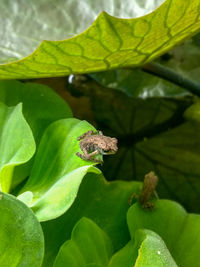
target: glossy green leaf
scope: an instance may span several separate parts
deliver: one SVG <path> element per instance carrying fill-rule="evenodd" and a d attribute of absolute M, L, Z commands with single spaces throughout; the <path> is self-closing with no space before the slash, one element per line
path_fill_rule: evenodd
<path fill-rule="evenodd" d="M 37 146 L 39 142 L 45 128 L 51 123 L 59 119 L 65 118 L 72 117 L 72 113 L 69 107 L 66 102 L 62 99 L 52 90 L 46 86 L 37 84 L 29 83 L 23 83 L 16 81 L 0 81 L 0 100 L 4 103 L 9 106 L 15 106 L 21 101 L 23 105 L 23 114 L 26 120 L 31 128 Z M 27 163 L 17 167 L 14 170 L 14 177 L 12 187 L 13 188 L 29 175 L 32 162 Z"/>
<path fill-rule="evenodd" d="M 188 1 L 182 0 L 166 0 L 157 10 L 143 17 L 134 19 L 119 19 L 111 16 L 103 11 L 87 31 L 70 39 L 62 41 L 43 41 L 39 47 L 29 56 L 21 60 L 5 65 L 0 65 L 0 78 L 4 79 L 64 76 L 73 73 L 86 73 L 128 66 L 134 67 L 142 65 L 150 61 L 174 47 L 176 45 L 198 32 L 200 28 L 199 13 L 199 0 Z"/>
<path fill-rule="evenodd" d="M 83 178 L 88 171 L 99 173 L 101 172 L 97 168 L 93 167 L 96 163 L 89 161 L 84 161 L 75 154 L 81 151 L 79 145 L 78 137 L 89 130 L 96 130 L 90 124 L 85 121 L 80 121 L 76 119 L 64 119 L 52 123 L 45 131 L 40 143 L 29 179 L 21 192 L 31 191 L 33 194 L 33 198 L 31 206 L 37 217 L 41 221 L 49 220 L 57 217 L 63 214 L 71 206 L 75 199 L 81 182 Z"/>
<path fill-rule="evenodd" d="M 32 132 L 24 117 L 22 113 L 22 104 L 19 104 L 15 107 L 8 107 L 4 104 L 0 102 L 0 190 L 5 192 L 9 192 L 11 187 L 13 176 L 14 167 L 22 164 L 28 161 L 33 155 L 35 151 L 35 142 L 33 137 Z"/>
<path fill-rule="evenodd" d="M 94 74 L 90 74 L 90 76 L 103 86 L 121 91 L 130 97 L 139 97 L 143 98 L 154 97 L 175 97 L 180 96 L 189 95 L 189 92 L 183 88 L 179 87 L 174 84 L 150 74 L 145 72 L 140 69 L 117 69 L 119 70 L 114 70 L 96 73 Z"/>
<path fill-rule="evenodd" d="M 43 258 L 44 248 L 44 240 L 42 230 L 40 225 L 33 213 L 25 204 L 18 200 L 14 197 L 8 194 L 0 193 L 0 212 L 1 216 L 0 225 L 0 266 L 5 267 L 15 267 L 30 266 L 37 267 L 41 266 Z"/>
<path fill-rule="evenodd" d="M 71 239 L 65 242 L 60 249 L 58 254 L 54 263 L 54 267 L 75 266 L 79 267 L 85 266 L 89 264 L 95 264 L 99 266 L 107 266 L 110 258 L 112 256 L 113 250 L 112 244 L 110 239 L 105 232 L 100 229 L 93 221 L 84 217 L 78 221 L 78 222 L 74 227 L 72 232 Z"/>
<path fill-rule="evenodd" d="M 175 202 L 168 200 L 158 200 L 155 204 L 155 209 L 152 211 L 144 210 L 137 204 L 132 205 L 128 212 L 127 217 L 128 224 L 130 232 L 132 238 L 134 238 L 137 229 L 145 228 L 154 231 L 161 236 L 173 257 L 178 265 L 179 266 L 187 267 L 192 266 L 200 266 L 199 260 L 200 240 L 200 215 L 191 214 L 187 214 L 183 207 Z"/>
<path fill-rule="evenodd" d="M 37 144 L 38 144 L 43 133 L 46 127 L 51 123 L 59 119 L 72 117 L 72 113 L 70 108 L 67 103 L 50 88 L 44 85 L 31 83 L 24 83 L 17 81 L 0 81 L 0 101 L 4 103 L 9 106 L 16 106 L 20 101 L 23 105 L 23 112 L 24 116 L 31 128 L 35 139 Z"/>
<path fill-rule="evenodd" d="M 114 16 L 126 18 L 141 16 L 151 11 L 165 0 L 132 0 L 134 1 L 125 0 L 122 2 L 119 0 L 107 0 L 100 1 L 86 0 L 83 2 L 76 0 L 70 1 L 60 0 L 55 3 L 47 0 L 40 0 L 36 1 L 32 0 L 26 1 L 27 0 L 22 0 L 15 2 L 11 0 L 1 0 L 0 21 L 1 28 L 0 37 L 0 62 L 3 63 L 19 59 L 30 54 L 40 43 L 43 40 L 60 40 L 72 36 L 81 32 L 87 28 L 103 10 Z"/>
<path fill-rule="evenodd" d="M 102 175 L 90 174 L 90 173 L 86 175 L 81 184 L 76 200 L 68 211 L 60 217 L 55 220 L 42 223 L 45 239 L 46 248 L 45 249 L 45 257 L 43 265 L 48 267 L 52 265 L 60 247 L 66 240 L 70 238 L 73 227 L 83 216 L 92 219 L 104 231 L 108 234 L 111 239 L 115 251 L 121 248 L 129 241 L 130 237 L 127 226 L 126 218 L 126 214 L 129 207 L 129 201 L 130 197 L 133 192 L 138 193 L 142 185 L 140 182 L 125 182 L 123 181 L 107 182 Z"/>
<path fill-rule="evenodd" d="M 125 267 L 123 266 L 130 267 L 134 266 L 137 267 L 142 267 L 146 266 L 151 267 L 177 267 L 176 263 L 171 256 L 165 244 L 158 234 L 148 230 L 141 229 L 136 231 L 135 236 L 127 245 L 115 254 L 113 256 L 110 261 L 109 267 Z"/>

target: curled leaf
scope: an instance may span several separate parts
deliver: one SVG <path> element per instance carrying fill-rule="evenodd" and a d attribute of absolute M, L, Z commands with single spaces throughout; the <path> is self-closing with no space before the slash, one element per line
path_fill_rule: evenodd
<path fill-rule="evenodd" d="M 35 151 L 35 143 L 32 132 L 24 117 L 22 113 L 22 104 L 19 104 L 15 107 L 8 107 L 4 104 L 0 102 L 0 186 L 1 190 L 5 192 L 9 192 L 11 187 L 13 176 L 14 167 L 22 164 L 28 161 L 33 155 Z"/>

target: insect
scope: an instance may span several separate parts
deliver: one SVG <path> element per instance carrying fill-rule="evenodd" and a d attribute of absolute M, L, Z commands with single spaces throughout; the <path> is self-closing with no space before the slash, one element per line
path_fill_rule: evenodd
<path fill-rule="evenodd" d="M 116 138 L 113 138 L 106 136 L 105 137 L 101 131 L 99 131 L 96 133 L 91 130 L 78 137 L 80 148 L 82 150 L 83 154 L 77 152 L 76 155 L 84 160 L 87 160 L 100 163 L 103 161 L 95 159 L 96 154 L 97 155 L 105 155 L 114 154 L 118 151 L 117 142 L 118 142 Z"/>

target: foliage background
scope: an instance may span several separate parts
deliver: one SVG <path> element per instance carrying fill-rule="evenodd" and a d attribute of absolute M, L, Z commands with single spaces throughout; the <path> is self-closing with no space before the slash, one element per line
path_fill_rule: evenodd
<path fill-rule="evenodd" d="M 42 260 L 44 242 L 43 235 L 45 240 L 45 254 L 43 266 L 64 266 L 71 261 L 70 255 L 75 253 L 78 266 L 91 263 L 90 255 L 97 266 L 110 265 L 129 266 L 137 260 L 137 266 L 154 266 L 156 261 L 158 266 L 176 266 L 176 263 L 186 266 L 198 265 L 197 261 L 199 245 L 199 216 L 188 213 L 200 211 L 199 204 L 200 143 L 199 139 L 200 121 L 199 117 L 200 107 L 199 98 L 183 88 L 146 72 L 144 67 L 134 69 L 127 64 L 125 68 L 121 68 L 95 73 L 95 67 L 85 74 L 85 68 L 79 65 L 81 75 L 72 74 L 61 78 L 31 79 L 31 65 L 23 69 L 23 61 L 18 65 L 14 61 L 30 54 L 44 40 L 62 40 L 81 32 L 89 27 L 103 9 L 111 15 L 123 18 L 139 17 L 153 10 L 164 1 L 94 1 L 67 1 L 61 0 L 56 3 L 45 0 L 27 2 L 23 0 L 17 2 L 2 0 L 0 22 L 2 28 L 0 42 L 0 63 L 14 63 L 0 66 L 4 77 L 9 73 L 16 76 L 20 73 L 21 82 L 0 81 L 0 91 L 1 111 L 5 116 L 0 117 L 2 127 L 1 140 L 6 128 L 13 132 L 7 123 L 8 118 L 16 116 L 15 125 L 20 125 L 19 129 L 25 127 L 32 151 L 29 155 L 18 154 L 16 162 L 9 154 L 2 153 L 0 174 L 1 187 L 16 196 L 30 207 L 41 222 L 43 233 L 37 220 L 30 209 L 23 205 L 22 212 L 19 199 L 16 203 L 20 218 L 32 218 L 30 224 L 35 230 L 35 234 L 29 239 L 36 244 L 34 249 L 39 261 L 34 263 L 37 267 Z M 105 157 L 103 166 L 94 167 L 90 162 L 86 164 L 75 156 L 79 146 L 71 141 L 87 130 L 95 128 L 103 131 L 105 135 L 114 136 L 119 140 L 119 152 L 111 157 Z M 177 74 L 185 77 L 196 83 L 200 82 L 199 77 L 200 42 L 198 34 L 170 51 L 160 50 L 161 55 L 155 62 L 175 70 Z M 154 171 L 159 177 L 158 194 L 160 198 L 167 198 L 179 202 L 183 207 L 172 201 L 158 200 L 155 212 L 147 214 L 135 202 L 129 209 L 128 200 L 132 192 L 139 193 L 143 184 L 139 183 L 149 171 Z M 176 2 L 169 0 L 167 2 L 180 8 L 180 18 L 186 16 L 188 10 L 194 10 L 200 3 L 196 0 L 189 4 L 180 0 Z M 100 256 L 93 251 L 89 256 L 79 240 L 84 240 L 84 231 L 90 236 L 95 236 L 94 242 L 86 244 L 88 248 L 97 248 L 97 252 L 104 250 L 104 262 L 99 261 Z M 0 202 L 0 207 L 5 220 L 12 221 L 15 215 L 15 208 L 11 209 L 13 218 L 6 213 L 4 203 Z M 187 38 L 199 30 L 198 21 L 186 32 Z M 34 69 L 34 77 L 41 77 L 44 65 L 38 70 Z M 11 203 L 14 197 L 5 194 L 5 201 Z M 163 258 L 153 253 L 162 247 Z M 11 222 L 11 232 L 15 232 L 20 221 L 13 227 Z M 47 85 L 60 95 L 62 100 L 50 89 L 41 85 Z M 7 150 L 10 144 L 7 140 L 2 142 Z M 29 231 L 27 225 L 22 225 L 23 232 Z M 14 258 L 18 259 L 20 252 L 16 249 Z M 178 44 L 180 40 L 175 38 L 171 45 Z M 14 127 L 18 137 L 21 138 L 21 132 Z M 22 102 L 22 113 L 19 106 L 13 107 Z M 30 246 L 23 248 L 28 254 Z M 7 255 L 0 256 L 3 262 Z M 3 179 L 5 172 L 9 179 Z M 8 237 L 3 237 L 9 245 Z M 8 140 L 14 139 L 11 133 Z M 0 242 L 1 251 L 4 244 Z M 60 165 L 54 160 L 59 159 Z M 177 23 L 171 23 L 175 28 Z M 152 231 L 140 230 L 146 228 Z M 27 125 L 23 126 L 26 118 Z M 36 150 L 34 157 L 29 160 Z M 81 122 L 76 119 L 87 120 Z M 31 130 L 34 135 L 28 134 Z M 178 229 L 182 229 L 181 235 Z"/>

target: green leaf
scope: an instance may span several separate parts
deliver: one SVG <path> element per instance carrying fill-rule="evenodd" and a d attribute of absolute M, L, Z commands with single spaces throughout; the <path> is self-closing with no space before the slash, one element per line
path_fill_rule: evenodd
<path fill-rule="evenodd" d="M 44 249 L 44 240 L 42 230 L 40 225 L 33 213 L 25 204 L 18 200 L 14 197 L 8 194 L 0 193 L 0 212 L 1 216 L 0 225 L 0 266 L 4 267 L 29 266 L 37 267 L 41 266 L 43 257 Z"/>
<path fill-rule="evenodd" d="M 162 64 L 170 68 L 175 70 L 176 72 L 189 79 L 198 83 L 200 82 L 199 72 L 200 70 L 199 66 L 200 54 L 199 43 L 200 39 L 200 35 L 198 34 L 192 38 L 183 43 L 182 45 L 177 47 L 168 53 L 166 61 L 165 58 L 161 57 L 160 62 Z"/>
<path fill-rule="evenodd" d="M 29 83 L 23 83 L 16 81 L 0 81 L 0 100 L 4 103 L 9 106 L 15 106 L 21 101 L 23 105 L 23 114 L 26 120 L 32 129 L 33 135 L 37 146 L 46 127 L 51 123 L 59 119 L 71 117 L 72 115 L 71 111 L 69 107 L 65 101 L 61 98 L 52 90 L 46 86 L 37 84 Z M 12 187 L 13 188 L 29 175 L 31 166 L 32 166 L 32 161 L 25 164 L 19 166 L 14 169 L 14 177 Z"/>
<path fill-rule="evenodd" d="M 108 234 L 111 239 L 115 251 L 124 246 L 130 238 L 127 226 L 126 218 L 126 214 L 129 207 L 128 203 L 131 195 L 134 191 L 137 195 L 142 185 L 140 182 L 125 182 L 123 181 L 107 182 L 102 175 L 90 173 L 86 175 L 81 184 L 76 200 L 68 211 L 60 217 L 55 220 L 42 223 L 42 225 L 45 237 L 45 245 L 46 243 L 45 253 L 44 266 L 48 266 L 52 265 L 60 247 L 66 240 L 70 238 L 71 232 L 75 224 L 83 217 L 89 218 L 99 225 L 99 227 Z"/>
<path fill-rule="evenodd" d="M 75 199 L 81 182 L 83 178 L 88 171 L 97 173 L 101 173 L 97 168 L 93 167 L 96 163 L 89 161 L 84 161 L 76 155 L 76 152 L 81 152 L 77 138 L 81 135 L 89 130 L 95 130 L 95 128 L 85 121 L 80 121 L 76 119 L 64 119 L 52 123 L 46 130 L 42 138 L 38 149 L 30 176 L 26 184 L 22 189 L 21 192 L 30 191 L 33 193 L 33 198 L 31 206 L 37 217 L 41 221 L 49 220 L 57 217 L 63 214 L 71 206 Z"/>
<path fill-rule="evenodd" d="M 46 127 L 51 123 L 59 119 L 65 118 L 72 117 L 72 113 L 70 108 L 66 102 L 58 95 L 51 89 L 47 86 L 39 84 L 29 83 L 24 83 L 17 81 L 0 81 L 0 101 L 4 103 L 9 106 L 14 106 L 21 102 L 23 103 L 23 113 L 25 118 L 29 124 L 33 132 L 33 134 L 37 144 L 38 144 L 43 133 Z"/>
<path fill-rule="evenodd" d="M 145 99 L 128 97 L 120 91 L 105 88 L 90 79 L 80 84 L 72 83 L 69 87 L 71 93 L 75 96 L 85 96 L 89 105 L 91 112 L 91 117 L 98 129 L 101 129 L 105 135 L 114 136 L 119 140 L 119 151 L 112 157 L 105 157 L 104 163 L 102 167 L 102 171 L 108 180 L 143 180 L 145 175 L 150 171 L 154 171 L 159 176 L 159 183 L 157 188 L 159 196 L 163 198 L 171 198 L 183 204 L 189 211 L 196 212 L 200 211 L 199 201 L 200 187 L 200 162 L 199 158 L 200 144 L 199 134 L 200 128 L 200 122 L 197 120 L 200 108 L 197 100 L 191 97 L 179 98 L 149 98 Z M 80 106 L 79 100 L 84 98 L 76 97 L 77 107 Z"/>
<path fill-rule="evenodd" d="M 71 239 L 65 242 L 60 249 L 55 261 L 54 264 L 55 267 L 74 266 L 80 267 L 85 266 L 89 264 L 95 264 L 99 266 L 107 266 L 110 258 L 112 256 L 113 250 L 112 244 L 110 239 L 105 232 L 100 229 L 92 220 L 82 217 L 77 223 L 74 227 L 72 232 Z"/>
<path fill-rule="evenodd" d="M 150 74 L 145 72 L 140 69 L 119 69 L 91 74 L 89 75 L 103 86 L 109 88 L 115 89 L 121 91 L 130 97 L 139 97 L 143 98 L 154 97 L 174 97 L 187 95 L 190 93 L 184 89 L 179 87 L 174 84 Z"/>
<path fill-rule="evenodd" d="M 119 69 L 109 71 L 94 73 L 90 74 L 90 76 L 103 86 L 115 89 L 122 91 L 129 96 L 136 97 L 141 97 L 143 98 L 159 96 L 162 97 L 171 97 L 184 95 L 188 95 L 190 92 L 172 83 L 162 79 L 154 75 L 151 75 L 140 69 Z M 199 46 L 200 38 L 200 34 L 198 34 L 190 39 L 184 42 L 182 45 L 175 48 L 162 56 L 158 59 L 159 63 L 172 69 L 173 69 L 182 76 L 187 77 L 193 81 L 200 82 L 199 70 L 200 52 Z"/>
<path fill-rule="evenodd" d="M 20 165 L 28 161 L 33 155 L 35 151 L 35 144 L 31 129 L 24 118 L 22 112 L 22 104 L 19 104 L 15 107 L 8 107 L 4 104 L 0 102 L 0 190 L 5 192 L 9 192 L 10 190 L 13 177 L 13 171 L 15 166 Z"/>
<path fill-rule="evenodd" d="M 90 0 L 85 0 L 83 3 L 77 0 L 69 1 L 62 0 L 55 3 L 47 0 L 39 1 L 30 0 L 28 3 L 26 0 L 21 0 L 21 2 L 17 2 L 1 0 L 0 23 L 2 30 L 0 33 L 0 62 L 3 63 L 19 59 L 31 53 L 39 44 L 43 40 L 59 40 L 70 37 L 83 31 L 92 23 L 101 11 L 106 11 L 110 14 L 115 16 L 127 18 L 132 17 L 141 16 L 151 11 L 165 0 L 134 0 L 130 2 L 129 0 L 124 0 L 122 4 L 120 0 L 111 0 L 96 2 Z"/>
<path fill-rule="evenodd" d="M 151 267 L 175 267 L 177 266 L 170 254 L 165 244 L 158 234 L 148 230 L 141 229 L 136 231 L 134 241 L 133 239 L 123 248 L 115 254 L 113 256 L 109 264 L 109 267 L 125 267 L 123 266 L 130 267 L 134 266 L 137 267 L 142 267 L 146 266 Z"/>
<path fill-rule="evenodd" d="M 200 264 L 198 260 L 199 256 L 200 244 L 200 215 L 191 214 L 187 214 L 183 207 L 175 202 L 168 200 L 158 200 L 155 204 L 155 209 L 152 211 L 147 211 L 142 209 L 139 204 L 132 205 L 127 214 L 127 219 L 130 232 L 132 238 L 134 238 L 137 229 L 145 228 L 154 231 L 161 236 L 168 248 L 173 257 L 178 265 L 179 266 L 187 267 L 192 266 L 200 266 Z"/>
<path fill-rule="evenodd" d="M 132 19 L 119 19 L 111 16 L 104 12 L 102 12 L 93 24 L 83 33 L 67 40 L 61 41 L 43 41 L 39 47 L 29 56 L 21 60 L 5 65 L 0 65 L 0 79 L 28 78 L 64 76 L 73 73 L 86 73 L 128 66 L 134 67 L 142 65 L 154 59 L 193 35 L 198 32 L 200 27 L 199 14 L 199 0 L 188 1 L 182 0 L 166 0 L 160 7 L 153 12 L 140 18 Z"/>

